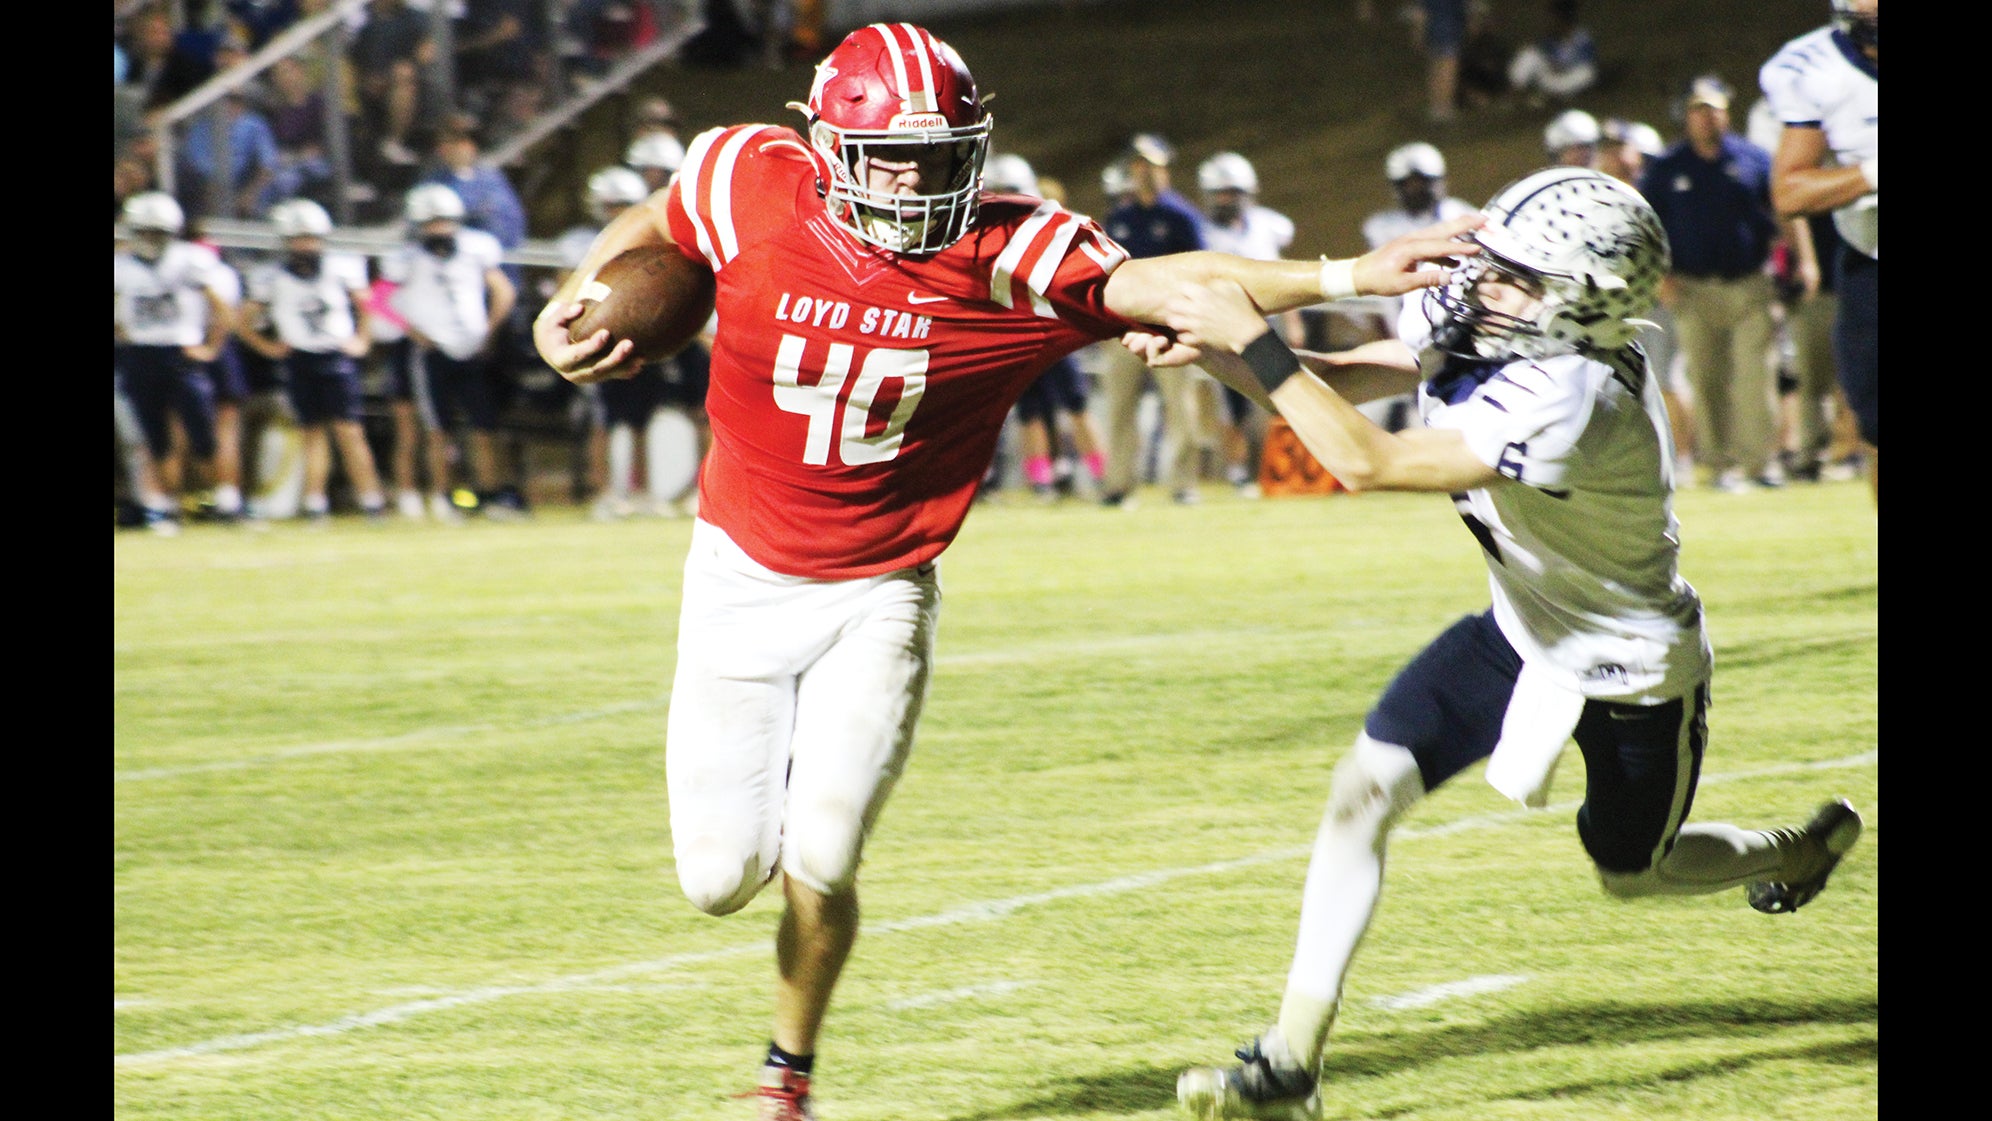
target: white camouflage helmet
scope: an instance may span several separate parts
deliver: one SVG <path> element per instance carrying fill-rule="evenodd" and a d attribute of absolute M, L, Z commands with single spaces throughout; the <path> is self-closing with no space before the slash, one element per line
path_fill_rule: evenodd
<path fill-rule="evenodd" d="M 172 195 L 159 191 L 148 191 L 129 196 L 122 210 L 122 218 L 127 227 L 134 231 L 155 231 L 177 236 L 184 227 L 184 212 Z"/>
<path fill-rule="evenodd" d="M 638 138 L 630 144 L 623 160 L 628 167 L 636 169 L 659 169 L 673 174 L 682 166 L 686 153 L 681 141 L 669 134 L 654 133 Z"/>
<path fill-rule="evenodd" d="M 596 171 L 587 181 L 588 210 L 597 221 L 607 221 L 609 216 L 608 208 L 633 206 L 649 196 L 650 190 L 641 175 L 627 167 L 611 166 Z"/>
<path fill-rule="evenodd" d="M 1259 192 L 1259 181 L 1253 166 L 1245 157 L 1235 152 L 1226 151 L 1217 153 L 1203 162 L 1198 169 L 1199 189 L 1206 194 L 1222 190 L 1238 190 L 1254 196 Z"/>
<path fill-rule="evenodd" d="M 1650 204 L 1635 190 L 1599 171 L 1561 166 L 1536 172 L 1503 188 L 1484 208 L 1486 224 L 1472 235 L 1483 251 L 1454 272 L 1449 285 L 1431 290 L 1427 311 L 1437 326 L 1433 339 L 1445 350 L 1487 358 L 1514 357 L 1537 358 L 1574 351 L 1618 349 L 1636 339 L 1641 326 L 1634 320 L 1650 311 L 1671 261 L 1667 236 Z M 1478 280 L 1489 270 L 1511 275 L 1541 290 L 1541 301 L 1527 319 L 1484 308 L 1473 292 Z"/>
<path fill-rule="evenodd" d="M 1102 190 L 1109 200 L 1116 200 L 1134 190 L 1133 181 L 1127 162 L 1123 159 L 1111 162 L 1102 170 L 1101 177 Z"/>
<path fill-rule="evenodd" d="M 1002 153 L 989 156 L 983 170 L 983 186 L 985 190 L 1000 193 L 1040 196 L 1040 187 L 1032 166 L 1022 157 L 1013 153 Z"/>
<path fill-rule="evenodd" d="M 461 221 L 467 213 L 464 204 L 457 192 L 445 184 L 431 183 L 418 186 L 408 192 L 405 199 L 404 211 L 407 222 L 418 226 L 440 220 Z"/>
<path fill-rule="evenodd" d="M 1446 162 L 1438 149 L 1428 142 L 1411 142 L 1395 148 L 1387 155 L 1385 163 L 1386 178 L 1393 183 L 1415 174 L 1434 179 L 1443 178 L 1447 172 Z"/>
<path fill-rule="evenodd" d="M 326 237 L 332 232 L 333 224 L 329 214 L 314 200 L 294 198 L 280 203 L 271 210 L 269 216 L 279 236 L 285 239 L 303 237 Z"/>
<path fill-rule="evenodd" d="M 1553 154 L 1575 145 L 1597 145 L 1602 135 L 1600 125 L 1593 115 L 1581 109 L 1571 109 L 1561 114 L 1550 122 L 1543 133 L 1545 149 Z"/>

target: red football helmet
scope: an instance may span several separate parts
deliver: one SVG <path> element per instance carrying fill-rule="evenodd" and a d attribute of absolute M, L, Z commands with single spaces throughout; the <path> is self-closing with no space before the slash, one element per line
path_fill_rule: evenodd
<path fill-rule="evenodd" d="M 901 23 L 871 25 L 851 33 L 818 65 L 808 104 L 790 103 L 808 117 L 808 138 L 832 170 L 826 196 L 831 215 L 865 242 L 899 253 L 934 254 L 961 239 L 972 225 L 992 120 L 984 110 L 973 78 L 955 51 L 923 28 Z M 906 195 L 870 190 L 867 177 L 873 161 L 884 164 L 919 163 L 922 173 L 921 193 Z"/>

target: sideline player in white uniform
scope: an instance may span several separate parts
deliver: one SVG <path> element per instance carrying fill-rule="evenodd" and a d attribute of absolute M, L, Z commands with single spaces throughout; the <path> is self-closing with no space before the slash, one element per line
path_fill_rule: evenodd
<path fill-rule="evenodd" d="M 1702 762 L 1712 660 L 1697 592 L 1679 575 L 1672 450 L 1658 384 L 1638 347 L 1636 318 L 1651 307 L 1670 258 L 1665 234 L 1651 206 L 1633 189 L 1592 169 L 1548 168 L 1507 186 L 1488 204 L 1477 256 L 1403 317 L 1393 359 L 1372 343 L 1361 364 L 1338 365 L 1333 355 L 1303 362 L 1267 331 L 1236 286 L 1215 286 L 1177 300 L 1167 319 L 1181 343 L 1249 369 L 1313 454 L 1350 488 L 1448 493 L 1485 554 L 1494 605 L 1453 625 L 1399 671 L 1338 768 L 1307 878 L 1295 955 L 1277 1025 L 1239 1050 L 1242 1066 L 1190 1069 L 1179 1080 L 1179 1100 L 1198 1117 L 1318 1117 L 1317 1069 L 1352 956 L 1375 911 L 1389 829 L 1419 798 L 1482 758 L 1491 784 L 1526 805 L 1544 805 L 1552 767 L 1573 736 L 1586 760 L 1586 791 L 1576 828 L 1607 892 L 1617 897 L 1704 894 L 1743 886 L 1755 910 L 1784 913 L 1809 903 L 1861 833 L 1861 819 L 1844 800 L 1830 801 L 1802 828 L 1756 831 L 1718 824 L 1686 824 Z M 1391 380 L 1417 380 L 1423 426 L 1389 435 L 1349 403 Z"/>
<path fill-rule="evenodd" d="M 231 517 L 242 509 L 239 487 L 222 485 L 218 463 L 214 387 L 206 367 L 217 359 L 232 325 L 232 302 L 239 281 L 212 250 L 180 239 L 185 215 L 176 200 L 162 192 L 144 192 L 128 198 L 121 214 L 131 237 L 130 248 L 114 254 L 114 363 L 119 387 L 135 412 L 149 452 L 160 492 L 147 502 L 181 497 L 188 472 L 172 455 L 172 419 L 177 415 L 186 436 L 188 454 L 216 489 L 216 508 Z M 154 512 L 171 517 L 172 510 Z"/>
<path fill-rule="evenodd" d="M 1781 219 L 1830 212 L 1843 242 L 1837 266 L 1835 345 L 1840 380 L 1867 448 L 1869 481 L 1878 505 L 1878 0 L 1832 0 L 1833 22 L 1786 44 L 1760 69 L 1759 84 L 1784 128 L 1772 164 L 1772 199 Z"/>
<path fill-rule="evenodd" d="M 818 68 L 805 113 L 808 139 L 785 127 L 742 124 L 698 136 L 674 185 L 614 220 L 535 322 L 535 343 L 552 368 L 581 383 L 632 373 L 630 340 L 567 339 L 581 277 L 633 245 L 667 247 L 714 274 L 717 316 L 708 407 L 714 442 L 700 474 L 700 510 L 686 564 L 666 749 L 672 843 L 679 886 L 700 909 L 721 916 L 741 909 L 779 874 L 787 906 L 778 929 L 774 1027 L 759 1086 L 764 1118 L 807 1119 L 818 1029 L 858 929 L 857 870 L 866 837 L 908 760 L 930 673 L 940 596 L 936 560 L 960 529 L 1017 396 L 1061 355 L 1156 320 L 1168 295 L 1197 281 L 1229 276 L 1271 313 L 1364 292 L 1396 295 L 1437 281 L 1419 261 L 1475 251 L 1444 228 L 1348 262 L 1261 262 L 1208 252 L 1134 259 L 1096 223 L 1049 201 L 978 191 L 992 123 L 961 58 L 922 27 L 877 23 L 850 33 Z"/>
<path fill-rule="evenodd" d="M 1449 195 L 1447 187 L 1448 167 L 1441 151 L 1428 142 L 1414 141 L 1395 148 L 1386 157 L 1384 171 L 1399 206 L 1371 214 L 1364 221 L 1361 232 L 1368 247 L 1375 248 L 1409 232 L 1474 213 L 1472 205 Z M 1361 411 L 1389 431 L 1397 431 L 1409 423 L 1415 406 L 1415 394 L 1408 392 L 1361 404 Z M 1400 298 L 1370 300 L 1378 309 L 1378 315 L 1366 317 L 1368 338 L 1392 338 L 1404 301 Z"/>
<path fill-rule="evenodd" d="M 1281 260 L 1296 236 L 1292 218 L 1256 202 L 1261 186 L 1254 166 L 1240 153 L 1225 151 L 1211 156 L 1198 167 L 1198 182 L 1206 218 L 1205 238 L 1208 249 L 1258 260 Z M 1243 496 L 1257 497 L 1258 486 L 1245 427 L 1252 418 L 1253 404 L 1247 396 L 1206 376 L 1198 379 L 1205 398 L 1200 413 L 1211 418 L 1218 428 L 1227 481 Z M 1300 345 L 1305 334 L 1298 310 L 1278 315 L 1272 322 L 1291 345 Z"/>
<path fill-rule="evenodd" d="M 461 225 L 466 211 L 461 198 L 448 185 L 431 183 L 410 190 L 403 206 L 411 240 L 383 262 L 384 277 L 398 285 L 392 299 L 414 345 L 412 372 L 421 419 L 427 431 L 431 515 L 447 522 L 459 518 L 450 496 L 449 445 L 451 428 L 460 412 L 468 429 L 468 461 L 481 502 L 496 490 L 495 437 L 498 411 L 486 376 L 493 339 L 513 307 L 517 291 L 500 266 L 503 250 L 494 235 Z M 500 508 L 488 506 L 487 516 Z"/>
<path fill-rule="evenodd" d="M 334 229 L 330 216 L 317 202 L 293 198 L 274 207 L 269 216 L 283 242 L 284 258 L 259 265 L 248 277 L 248 299 L 238 332 L 245 344 L 284 367 L 286 388 L 301 431 L 305 464 L 303 515 L 316 521 L 328 517 L 330 508 L 327 490 L 334 441 L 365 516 L 379 517 L 386 503 L 375 461 L 361 425 L 362 393 L 357 362 L 371 347 L 366 260 L 357 254 L 326 251 L 326 239 Z"/>

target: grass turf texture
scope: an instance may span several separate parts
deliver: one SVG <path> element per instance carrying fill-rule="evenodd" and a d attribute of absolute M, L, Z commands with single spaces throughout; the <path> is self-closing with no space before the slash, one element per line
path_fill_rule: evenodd
<path fill-rule="evenodd" d="M 114 1102 L 118 1118 L 740 1118 L 768 1023 L 775 892 L 724 921 L 699 915 L 676 893 L 668 841 L 661 738 L 686 523 L 592 523 L 557 510 L 526 524 L 191 530 L 173 541 L 126 534 L 115 539 Z M 863 883 L 867 922 L 826 1026 L 818 1084 L 829 1121 L 1172 1117 L 1175 1071 L 1223 1058 L 1276 1012 L 1310 843 L 1334 763 L 1395 667 L 1451 620 L 1487 601 L 1479 554 L 1442 497 L 1377 495 L 1241 502 L 1214 491 L 1196 508 L 1152 499 L 1133 512 L 986 503 L 947 556 L 938 667 L 915 757 L 870 846 Z M 1845 792 L 1866 812 L 1870 831 L 1823 896 L 1798 916 L 1762 917 L 1729 895 L 1623 904 L 1602 896 L 1573 831 L 1582 759 L 1566 755 L 1550 812 L 1522 813 L 1469 771 L 1414 811 L 1395 845 L 1381 912 L 1355 968 L 1326 1070 L 1328 1118 L 1864 1119 L 1877 1113 L 1877 781 L 1876 748 L 1877 571 L 1875 515 L 1864 485 L 1829 484 L 1747 496 L 1681 495 L 1686 572 L 1707 599 L 1718 656 L 1712 741 L 1694 817 L 1760 827 L 1802 821 L 1824 796 Z M 1492 992 L 1378 1003 L 1485 977 Z"/>

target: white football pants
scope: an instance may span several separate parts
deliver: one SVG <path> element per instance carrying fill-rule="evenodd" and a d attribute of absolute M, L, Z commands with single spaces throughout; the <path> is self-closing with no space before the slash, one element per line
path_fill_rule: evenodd
<path fill-rule="evenodd" d="M 676 671 L 667 726 L 667 776 L 674 854 L 681 888 L 697 907 L 715 915 L 740 909 L 780 870 L 822 894 L 839 894 L 852 889 L 863 844 L 909 755 L 929 675 L 941 591 L 933 563 L 869 578 L 826 582 L 778 574 L 753 561 L 723 531 L 701 520 L 695 523 L 684 579 Z"/>

